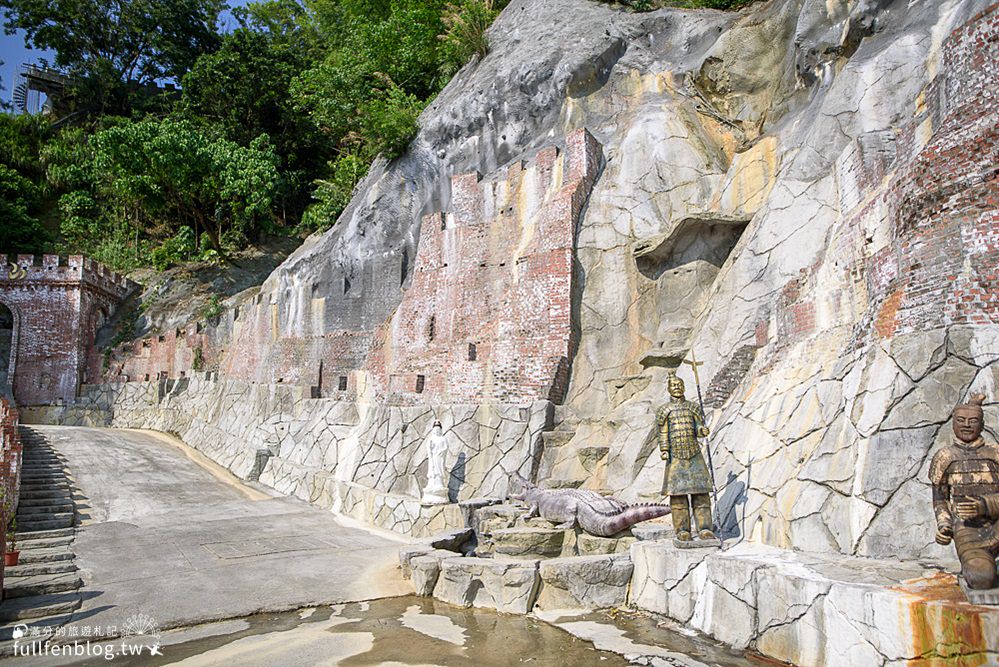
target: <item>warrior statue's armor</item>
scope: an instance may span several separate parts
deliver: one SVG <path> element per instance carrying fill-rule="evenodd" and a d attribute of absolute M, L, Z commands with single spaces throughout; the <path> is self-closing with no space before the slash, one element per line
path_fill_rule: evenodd
<path fill-rule="evenodd" d="M 996 584 L 997 574 L 995 558 L 999 553 L 999 447 L 981 436 L 983 426 L 982 395 L 974 395 L 968 404 L 957 405 L 953 413 L 955 441 L 934 454 L 929 471 L 937 529 L 937 543 L 946 544 L 953 540 L 962 566 L 962 573 L 969 587 L 976 589 L 994 588 Z"/>

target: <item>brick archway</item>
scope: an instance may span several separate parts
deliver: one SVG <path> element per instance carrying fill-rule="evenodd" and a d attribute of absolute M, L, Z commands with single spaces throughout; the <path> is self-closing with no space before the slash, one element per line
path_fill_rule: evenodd
<path fill-rule="evenodd" d="M 17 362 L 18 341 L 20 329 L 20 314 L 17 307 L 0 300 L 0 395 L 13 393 L 13 379 L 15 374 Z"/>

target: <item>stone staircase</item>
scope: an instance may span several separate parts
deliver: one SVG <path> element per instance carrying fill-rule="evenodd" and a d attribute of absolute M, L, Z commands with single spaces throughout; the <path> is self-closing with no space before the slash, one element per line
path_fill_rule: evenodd
<path fill-rule="evenodd" d="M 4 568 L 4 598 L 0 608 L 0 655 L 10 654 L 13 648 L 12 635 L 14 628 L 20 624 L 55 628 L 68 622 L 73 611 L 80 607 L 82 600 L 79 590 L 82 584 L 74 559 L 73 545 L 76 520 L 73 482 L 67 470 L 65 461 L 37 431 L 22 426 L 23 461 L 17 518 L 17 548 L 21 551 L 18 565 Z"/>

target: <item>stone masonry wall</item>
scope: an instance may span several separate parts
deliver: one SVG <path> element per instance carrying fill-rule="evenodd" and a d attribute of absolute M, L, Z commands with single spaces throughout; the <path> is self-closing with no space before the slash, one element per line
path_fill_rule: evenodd
<path fill-rule="evenodd" d="M 422 532 L 431 522 L 421 514 L 418 499 L 427 480 L 425 439 L 435 418 L 441 420 L 449 447 L 446 457 L 450 500 L 457 503 L 478 496 L 504 496 L 511 473 L 531 475 L 541 444 L 541 432 L 550 425 L 552 405 L 544 400 L 526 406 L 470 404 L 391 406 L 384 403 L 313 398 L 307 388 L 247 383 L 211 373 L 195 372 L 183 379 L 85 386 L 77 403 L 45 417 L 67 424 L 148 428 L 173 433 L 241 478 L 248 478 L 261 449 L 270 456 L 258 480 L 277 490 L 402 533 Z"/>

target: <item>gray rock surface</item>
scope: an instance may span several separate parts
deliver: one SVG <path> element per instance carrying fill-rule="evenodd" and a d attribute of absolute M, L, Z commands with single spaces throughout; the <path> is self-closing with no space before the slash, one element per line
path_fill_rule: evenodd
<path fill-rule="evenodd" d="M 557 556 L 562 552 L 563 545 L 567 531 L 561 529 L 534 527 L 517 527 L 491 531 L 491 536 L 494 552 L 498 555 L 514 558 L 534 559 Z"/>
<path fill-rule="evenodd" d="M 628 590 L 633 568 L 630 558 L 625 554 L 615 556 L 607 555 L 577 556 L 541 561 L 539 569 L 541 586 L 536 605 L 543 610 L 578 608 L 594 609 L 620 606 L 626 603 Z"/>
<path fill-rule="evenodd" d="M 538 587 L 538 561 L 516 561 L 470 557 L 445 559 L 440 564 L 440 573 L 434 591 L 434 598 L 460 606 L 489 608 L 508 613 L 527 613 L 533 607 Z"/>
<path fill-rule="evenodd" d="M 943 127 L 945 108 L 927 112 L 945 89 L 944 108 L 967 97 L 966 84 L 946 71 L 947 36 L 990 5 L 990 0 L 828 2 L 817 0 L 773 0 L 736 13 L 672 10 L 638 14 L 588 0 L 513 0 L 489 31 L 491 52 L 462 70 L 420 118 L 421 130 L 403 157 L 374 166 L 335 228 L 310 238 L 249 297 L 271 303 L 278 341 L 263 341 L 261 354 L 271 353 L 284 334 L 308 337 L 346 329 L 374 329 L 394 311 L 405 286 L 371 277 L 417 252 L 421 214 L 449 208 L 451 175 L 475 170 L 491 174 L 584 126 L 601 143 L 606 164 L 590 194 L 577 237 L 579 338 L 568 397 L 551 424 L 551 406 L 442 406 L 456 436 L 448 461 L 464 450 L 468 460 L 456 499 L 506 494 L 506 474 L 542 463 L 538 473 L 548 484 L 607 489 L 629 503 L 657 493 L 663 468 L 654 446 L 652 413 L 665 398 L 666 365 L 695 351 L 709 407 L 723 537 L 748 536 L 778 547 L 906 559 L 950 555 L 934 543 L 925 471 L 930 455 L 947 436 L 949 408 L 972 388 L 986 390 L 996 400 L 999 341 L 994 321 L 945 316 L 895 332 L 878 320 L 892 310 L 875 300 L 880 257 L 901 242 L 887 183 L 917 161 L 919 149 Z M 239 475 L 248 473 L 257 447 L 274 451 L 260 481 L 287 493 L 411 534 L 424 535 L 463 525 L 444 515 L 425 516 L 406 499 L 417 496 L 420 480 L 419 441 L 433 410 L 321 401 L 232 382 L 196 382 L 185 391 L 141 385 L 94 399 L 115 411 L 114 423 L 171 430 Z M 568 455 L 538 451 L 542 431 L 559 425 Z M 322 311 L 309 319 L 298 316 L 316 294 L 325 299 Z M 364 297 L 343 295 L 342 280 L 353 275 Z M 80 419 L 98 419 L 101 413 L 83 405 Z M 693 379 L 687 366 L 679 370 L 693 395 Z M 924 305 L 925 314 L 945 309 L 936 302 Z M 956 280 L 975 274 L 969 261 Z M 982 58 L 995 59 L 995 48 L 983 47 Z"/>

